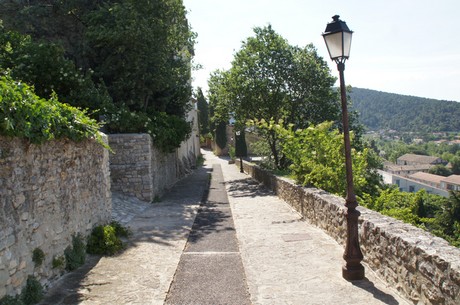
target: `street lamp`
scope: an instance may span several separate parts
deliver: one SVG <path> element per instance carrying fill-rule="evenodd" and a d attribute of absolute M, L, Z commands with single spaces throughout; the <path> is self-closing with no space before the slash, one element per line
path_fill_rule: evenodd
<path fill-rule="evenodd" d="M 342 274 L 343 278 L 350 281 L 364 279 L 364 268 L 361 264 L 363 255 L 360 249 L 358 231 L 358 219 L 361 213 L 355 209 L 358 205 L 354 191 L 353 180 L 351 151 L 349 130 L 347 104 L 344 77 L 345 62 L 349 57 L 351 45 L 352 34 L 345 22 L 340 20 L 338 15 L 335 15 L 332 22 L 328 23 L 325 31 L 322 35 L 325 41 L 331 60 L 335 61 L 339 72 L 342 109 L 343 133 L 344 137 L 347 192 L 345 205 L 347 209 L 346 213 L 347 223 L 347 238 L 345 250 L 343 257 L 346 262 L 342 269 Z"/>

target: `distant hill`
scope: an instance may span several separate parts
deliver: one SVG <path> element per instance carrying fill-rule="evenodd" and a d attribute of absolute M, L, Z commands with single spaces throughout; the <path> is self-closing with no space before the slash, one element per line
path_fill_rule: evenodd
<path fill-rule="evenodd" d="M 370 130 L 391 129 L 399 131 L 422 131 L 426 132 L 449 131 L 460 131 L 460 103 L 451 101 L 439 100 L 396 94 L 358 88 L 353 88 L 350 94 L 353 110 L 357 110 L 360 115 L 360 122 Z"/>

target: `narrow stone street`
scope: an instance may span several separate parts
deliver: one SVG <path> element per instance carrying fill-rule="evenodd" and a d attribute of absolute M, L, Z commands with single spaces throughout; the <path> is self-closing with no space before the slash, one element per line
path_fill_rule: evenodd
<path fill-rule="evenodd" d="M 228 164 L 227 160 L 216 157 L 210 152 L 203 151 L 206 160 L 205 166 L 181 181 L 158 203 L 133 202 L 136 208 L 129 204 L 130 199 L 116 194 L 114 202 L 114 215 L 118 220 L 131 228 L 133 232 L 127 249 L 116 257 L 91 258 L 84 268 L 67 275 L 52 288 L 42 304 L 277 304 L 410 304 L 366 268 L 366 279 L 355 282 L 348 282 L 342 279 L 341 272 L 343 248 L 321 230 L 305 222 L 291 207 L 242 173 L 235 165 Z M 203 196 L 208 186 L 210 174 L 212 178 L 208 196 Z"/>

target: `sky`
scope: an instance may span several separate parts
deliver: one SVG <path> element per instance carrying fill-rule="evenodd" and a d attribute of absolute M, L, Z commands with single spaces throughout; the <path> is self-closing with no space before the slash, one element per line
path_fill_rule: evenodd
<path fill-rule="evenodd" d="M 253 28 L 266 26 L 271 23 L 273 29 L 292 45 L 304 46 L 312 42 L 318 52 L 329 64 L 332 75 L 338 77 L 337 67 L 330 59 L 323 39 L 321 35 L 334 15 L 340 15 L 340 19 L 346 22 L 353 34 L 350 57 L 345 66 L 345 83 L 350 86 L 408 95 L 460 102 L 460 45 L 459 22 L 460 0 L 329 0 L 325 1 L 309 0 L 182 0 L 188 12 L 187 17 L 193 31 L 198 33 L 194 62 L 203 68 L 193 72 L 193 86 L 202 88 L 206 95 L 207 83 L 210 73 L 218 69 L 225 70 L 229 69 L 235 53 L 241 48 L 242 42 L 254 35 Z"/>

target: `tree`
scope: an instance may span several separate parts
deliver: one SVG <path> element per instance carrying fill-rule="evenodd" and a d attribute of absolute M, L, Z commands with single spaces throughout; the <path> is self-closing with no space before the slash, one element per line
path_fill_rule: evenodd
<path fill-rule="evenodd" d="M 198 86 L 197 93 L 197 106 L 199 113 L 199 120 L 200 134 L 205 135 L 209 133 L 210 132 L 209 119 L 209 106 L 203 94 L 202 89 Z"/>
<path fill-rule="evenodd" d="M 452 169 L 451 169 L 453 174 L 460 175 L 460 156 L 453 156 L 450 162 L 452 167 Z"/>
<path fill-rule="evenodd" d="M 62 46 L 48 42 L 36 42 L 28 35 L 22 35 L 18 32 L 5 30 L 0 23 L 0 69 L 8 72 L 13 78 L 34 86 L 34 90 L 37 95 L 48 100 L 55 92 L 59 97 L 60 101 L 76 106 L 94 111 L 110 104 L 111 100 L 104 87 L 95 84 L 91 78 L 90 72 L 85 74 L 82 70 L 77 68 L 73 62 L 65 57 L 65 52 Z"/>
<path fill-rule="evenodd" d="M 65 58 L 73 62 L 74 66 L 84 75 L 90 75 L 98 88 L 106 88 L 112 101 L 109 105 L 97 103 L 92 109 L 99 108 L 107 124 L 107 130 L 111 132 L 149 132 L 163 150 L 170 150 L 171 146 L 177 146 L 189 135 L 190 127 L 185 118 L 192 92 L 190 83 L 191 67 L 195 34 L 190 30 L 182 0 L 143 0 L 95 1 L 81 0 L 59 1 L 23 1 L 7 0 L 0 3 L 0 18 L 5 18 L 7 28 L 30 34 L 33 40 L 51 42 L 61 48 Z M 44 58 L 46 63 L 52 62 L 54 57 L 46 55 L 43 49 Z M 58 72 L 54 71 L 52 79 L 56 80 Z"/>
<path fill-rule="evenodd" d="M 333 122 L 324 122 L 317 125 L 311 125 L 307 128 L 301 129 L 295 129 L 292 123 L 286 129 L 282 121 L 278 122 L 261 120 L 250 122 L 261 129 L 271 130 L 278 136 L 280 145 L 282 151 L 292 163 L 290 169 L 293 177 L 299 184 L 314 186 L 335 194 L 345 195 L 346 191 L 346 182 L 345 157 L 343 153 L 343 137 L 337 128 L 333 128 Z M 373 188 L 379 187 L 380 181 L 379 176 L 371 161 L 374 162 L 372 155 L 375 155 L 371 149 L 366 148 L 361 151 L 354 150 L 352 155 L 353 161 L 354 183 L 357 195 L 360 196 L 364 194 L 373 195 L 377 192 Z M 372 193 L 367 193 L 370 189 Z"/>
<path fill-rule="evenodd" d="M 428 170 L 430 174 L 433 174 L 438 175 L 446 177 L 452 174 L 452 173 L 446 166 L 442 165 L 437 165 Z"/>
<path fill-rule="evenodd" d="M 216 115 L 222 117 L 232 117 L 243 125 L 248 119 L 271 120 L 277 121 L 283 119 L 284 124 L 294 124 L 296 128 L 302 128 L 314 123 L 319 123 L 325 120 L 337 120 L 339 116 L 339 106 L 336 92 L 332 87 L 336 80 L 331 76 L 327 64 L 317 53 L 312 44 L 303 48 L 292 46 L 269 26 L 261 28 L 257 26 L 254 30 L 255 36 L 247 39 L 243 44 L 241 50 L 236 53 L 231 68 L 227 71 L 217 71 L 211 76 L 209 84 L 211 101 Z M 265 130 L 261 134 L 270 147 L 276 166 L 280 168 L 287 166 L 286 159 L 281 153 L 276 134 L 271 130 Z"/>
<path fill-rule="evenodd" d="M 222 149 L 224 149 L 227 144 L 227 140 L 226 129 L 227 124 L 225 121 L 221 121 L 216 125 L 216 129 L 215 134 L 216 144 Z"/>

